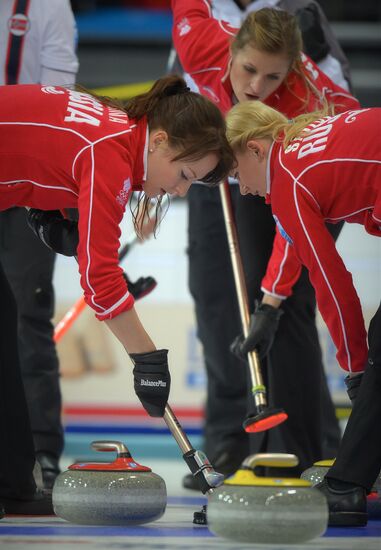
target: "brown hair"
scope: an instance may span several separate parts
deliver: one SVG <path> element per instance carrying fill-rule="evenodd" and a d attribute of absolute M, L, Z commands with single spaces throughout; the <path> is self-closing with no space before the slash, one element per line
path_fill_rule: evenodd
<path fill-rule="evenodd" d="M 303 48 L 303 44 L 302 35 L 296 17 L 285 11 L 273 8 L 265 8 L 250 13 L 246 18 L 233 41 L 231 47 L 233 55 L 248 45 L 260 51 L 272 54 L 284 54 L 290 61 L 289 72 L 293 71 L 301 78 L 305 85 L 306 89 L 306 97 L 300 98 L 306 105 L 308 102 L 309 94 L 312 92 L 321 99 L 318 91 L 309 79 L 307 78 L 301 56 Z M 287 79 L 284 84 L 287 86 Z"/>
<path fill-rule="evenodd" d="M 174 149 L 177 153 L 173 160 L 187 159 L 193 161 L 202 159 L 210 153 L 216 154 L 219 160 L 216 168 L 204 177 L 203 182 L 211 184 L 216 184 L 226 178 L 234 164 L 234 156 L 225 136 L 226 127 L 223 116 L 217 107 L 205 97 L 190 91 L 182 77 L 175 75 L 170 75 L 157 80 L 149 91 L 123 102 L 104 97 L 95 96 L 104 104 L 124 110 L 131 118 L 140 119 L 146 116 L 150 131 L 161 127 L 168 135 L 168 145 Z M 139 216 L 134 216 L 135 228 L 140 234 L 140 228 L 137 223 L 137 219 L 143 219 L 141 210 Z M 144 209 L 143 215 L 147 212 L 150 199 L 145 198 L 145 204 L 139 207 Z"/>
<path fill-rule="evenodd" d="M 231 47 L 233 54 L 244 48 L 246 45 L 250 45 L 261 51 L 274 54 L 285 54 L 290 61 L 290 68 L 298 64 L 303 45 L 301 33 L 296 18 L 292 15 L 285 11 L 271 8 L 265 8 L 250 13 L 244 21 L 233 41 Z"/>

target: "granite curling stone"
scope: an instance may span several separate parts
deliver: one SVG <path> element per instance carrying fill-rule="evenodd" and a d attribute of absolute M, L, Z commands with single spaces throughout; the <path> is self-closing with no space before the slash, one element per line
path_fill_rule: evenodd
<path fill-rule="evenodd" d="M 167 500 L 166 486 L 164 480 L 150 469 L 135 462 L 125 445 L 116 441 L 97 441 L 92 443 L 92 449 L 99 451 L 117 451 L 117 456 L 113 463 L 80 463 L 71 465 L 67 471 L 63 472 L 58 476 L 54 485 L 52 497 L 54 510 L 56 515 L 72 523 L 95 525 L 135 525 L 142 524 L 159 519 L 165 512 Z"/>
<path fill-rule="evenodd" d="M 225 480 L 223 485 L 215 489 L 209 497 L 207 509 L 207 519 L 209 528 L 214 534 L 234 541 L 249 543 L 294 544 L 305 542 L 323 534 L 327 528 L 328 518 L 328 507 L 325 497 L 307 481 L 295 478 L 268 478 L 255 475 L 254 468 L 258 466 L 279 467 L 294 467 L 298 462 L 297 456 L 275 453 L 251 455 L 244 461 L 240 469 L 231 477 Z"/>
<path fill-rule="evenodd" d="M 307 480 L 314 486 L 319 483 L 323 480 L 329 468 L 334 465 L 335 459 L 329 459 L 327 460 L 322 460 L 314 463 L 311 467 L 304 471 L 301 475 L 301 479 Z"/>
<path fill-rule="evenodd" d="M 301 475 L 301 479 L 307 480 L 314 486 L 322 481 L 329 469 L 333 466 L 335 459 L 317 461 L 313 466 L 304 471 Z M 370 519 L 381 519 L 381 471 L 374 484 L 370 493 L 367 498 L 367 511 Z"/>

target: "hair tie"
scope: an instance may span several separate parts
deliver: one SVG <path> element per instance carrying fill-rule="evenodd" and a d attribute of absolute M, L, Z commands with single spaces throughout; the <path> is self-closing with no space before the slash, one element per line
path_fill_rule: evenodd
<path fill-rule="evenodd" d="M 187 86 L 185 87 L 184 87 L 178 92 L 181 93 L 186 93 L 191 92 L 191 89 Z"/>
<path fill-rule="evenodd" d="M 167 96 L 180 95 L 185 94 L 191 92 L 191 89 L 187 86 L 175 85 L 166 90 L 165 95 Z"/>

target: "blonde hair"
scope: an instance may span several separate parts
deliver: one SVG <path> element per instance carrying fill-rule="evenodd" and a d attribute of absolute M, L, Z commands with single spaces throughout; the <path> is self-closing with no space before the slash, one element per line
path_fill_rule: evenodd
<path fill-rule="evenodd" d="M 227 138 L 230 145 L 235 153 L 245 151 L 247 142 L 253 139 L 267 139 L 271 141 L 282 141 L 285 149 L 293 139 L 302 135 L 304 130 L 310 123 L 327 115 L 327 110 L 317 111 L 310 113 L 303 114 L 290 121 L 281 113 L 259 101 L 246 101 L 235 105 L 228 113 L 226 118 L 227 130 Z"/>
<path fill-rule="evenodd" d="M 306 95 L 303 97 L 299 97 L 294 94 L 304 105 L 308 104 L 311 92 L 317 97 L 325 108 L 327 103 L 311 80 L 307 77 L 302 59 L 303 42 L 301 32 L 296 17 L 286 11 L 273 8 L 265 8 L 250 13 L 246 18 L 232 42 L 231 47 L 233 56 L 248 45 L 262 52 L 272 54 L 285 55 L 289 61 L 289 66 L 288 73 L 295 72 L 305 85 Z M 284 85 L 289 89 L 287 78 Z"/>
<path fill-rule="evenodd" d="M 285 11 L 271 8 L 263 8 L 263 9 L 250 13 L 244 21 L 231 45 L 232 53 L 236 53 L 247 45 L 249 45 L 261 51 L 274 54 L 285 54 L 290 61 L 290 67 L 295 68 L 300 62 L 300 53 L 303 47 L 302 36 L 296 18 L 292 15 Z"/>

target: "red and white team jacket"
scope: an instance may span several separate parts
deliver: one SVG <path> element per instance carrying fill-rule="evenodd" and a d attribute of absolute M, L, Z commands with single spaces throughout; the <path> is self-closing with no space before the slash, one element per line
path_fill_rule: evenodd
<path fill-rule="evenodd" d="M 230 54 L 230 44 L 238 29 L 233 27 L 228 23 L 214 18 L 208 0 L 172 0 L 173 22 L 173 42 L 184 70 L 189 73 L 199 88 L 200 93 L 208 97 L 225 113 L 233 106 L 233 92 L 229 76 Z M 334 83 L 324 74 L 312 60 L 303 54 L 304 74 L 321 97 L 307 90 L 304 80 L 294 72 L 290 73 L 285 81 L 264 102 L 290 118 L 302 113 L 316 110 L 322 107 L 321 99 L 325 97 L 329 104 L 335 105 L 336 113 L 360 107 L 358 101 L 345 90 Z M 268 265 L 268 270 L 262 282 L 262 290 L 279 298 L 284 299 L 292 293 L 292 287 L 299 277 L 301 267 L 285 241 L 277 233 L 274 240 L 273 253 Z"/>
<path fill-rule="evenodd" d="M 225 22 L 214 18 L 208 0 L 172 0 L 173 24 L 172 34 L 175 48 L 185 71 L 190 74 L 198 86 L 201 94 L 206 96 L 218 105 L 221 111 L 225 113 L 232 107 L 233 92 L 229 76 L 230 54 L 229 50 L 230 44 L 238 29 Z M 315 110 L 321 106 L 317 95 L 311 94 L 306 105 L 305 100 L 307 96 L 305 83 L 296 73 L 291 72 L 285 81 L 279 86 L 277 90 L 266 99 L 265 103 L 277 109 L 290 118 L 307 111 Z M 317 90 L 331 104 L 335 104 L 341 111 L 359 107 L 358 103 L 347 91 L 333 83 L 317 66 L 312 60 L 303 54 L 303 60 L 305 75 Z"/>
<path fill-rule="evenodd" d="M 0 86 L 0 209 L 4 210 L 13 206 L 28 206 L 46 210 L 78 207 L 80 240 L 78 250 L 79 269 L 86 302 L 93 308 L 100 320 L 109 319 L 132 307 L 134 300 L 127 288 L 118 260 L 119 241 L 121 232 L 119 228 L 131 190 L 140 189 L 145 179 L 146 167 L 148 130 L 146 120 L 130 120 L 125 112 L 105 106 L 89 95 L 59 87 L 32 85 Z"/>
<path fill-rule="evenodd" d="M 366 365 L 367 353 L 366 333 L 360 304 L 352 279 L 336 249 L 334 241 L 324 223 L 344 221 L 363 224 L 368 233 L 381 237 L 381 108 L 350 111 L 314 122 L 309 126 L 310 132 L 304 137 L 293 140 L 285 150 L 280 143 L 274 143 L 270 152 L 267 173 L 268 198 L 280 232 L 293 249 L 299 261 L 308 268 L 311 281 L 315 289 L 319 309 L 328 327 L 338 351 L 337 358 L 342 368 L 349 371 L 363 371 Z"/>

